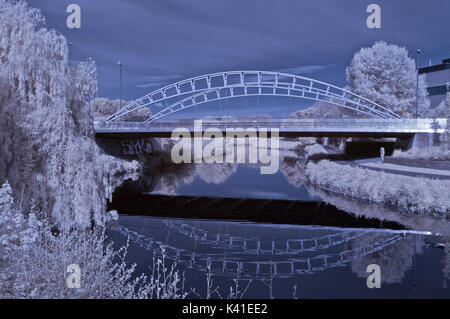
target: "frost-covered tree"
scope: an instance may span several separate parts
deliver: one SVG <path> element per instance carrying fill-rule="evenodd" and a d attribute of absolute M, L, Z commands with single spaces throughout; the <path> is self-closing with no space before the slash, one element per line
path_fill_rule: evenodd
<path fill-rule="evenodd" d="M 182 279 L 174 265 L 170 268 L 165 266 L 164 257 L 153 260 L 153 266 L 148 276 L 143 275 L 138 276 L 135 272 L 136 265 L 129 265 L 125 260 L 127 245 L 118 250 L 113 249 L 112 244 L 107 242 L 104 226 L 97 228 L 93 231 L 81 229 L 63 229 L 56 233 L 48 221 L 39 221 L 32 210 L 26 215 L 15 205 L 10 185 L 6 181 L 0 189 L 0 298 L 181 298 L 185 298 L 187 294 L 183 292 Z M 67 274 L 67 265 L 77 264 L 81 271 L 81 287 L 77 289 L 71 289 L 66 286 Z"/>
<path fill-rule="evenodd" d="M 120 100 L 112 100 L 105 98 L 101 97 L 97 97 L 92 103 L 93 109 L 94 114 L 98 114 L 98 116 L 101 116 L 106 117 L 111 115 L 118 111 L 120 108 Z M 124 101 L 123 104 L 124 105 L 128 104 L 130 102 Z"/>
<path fill-rule="evenodd" d="M 14 200 L 13 202 L 12 192 L 11 188 L 7 180 L 2 186 L 0 189 L 0 218 L 11 211 L 13 208 Z"/>
<path fill-rule="evenodd" d="M 37 210 L 47 213 L 52 221 L 67 227 L 73 224 L 88 226 L 93 218 L 99 224 L 104 222 L 106 207 L 106 199 L 109 195 L 112 176 L 109 171 L 111 166 L 120 166 L 125 169 L 130 165 L 122 161 L 117 164 L 115 159 L 101 153 L 94 141 L 90 103 L 97 93 L 96 67 L 94 61 L 90 59 L 71 68 L 68 58 L 68 47 L 66 39 L 60 33 L 45 28 L 45 21 L 39 10 L 28 7 L 24 1 L 0 0 L 0 181 L 9 180 L 13 194 L 21 197 L 22 202 L 25 206 L 34 201 Z"/>
<path fill-rule="evenodd" d="M 318 101 L 311 106 L 305 109 L 299 110 L 289 114 L 288 118 L 293 119 L 338 119 L 343 117 L 343 110 L 339 107 L 333 104 L 327 103 L 323 101 Z"/>
<path fill-rule="evenodd" d="M 289 114 L 288 118 L 294 119 L 298 118 L 299 119 L 303 118 L 308 119 L 342 119 L 363 118 L 368 116 L 365 114 L 327 102 L 327 99 L 322 101 L 317 101 L 311 106 L 305 109 L 299 110 Z M 344 90 L 349 90 L 349 88 L 345 86 Z"/>
<path fill-rule="evenodd" d="M 117 112 L 120 108 L 120 99 L 112 100 L 105 98 L 99 97 L 92 100 L 92 109 L 93 113 L 96 118 L 103 119 Z M 141 121 L 147 119 L 151 114 L 149 108 L 144 107 L 132 112 L 131 112 L 123 117 L 122 120 L 131 121 Z M 122 101 L 122 107 L 130 103 L 132 101 Z"/>
<path fill-rule="evenodd" d="M 383 106 L 388 108 L 402 116 L 415 116 L 417 74 L 414 60 L 408 56 L 408 52 L 406 48 L 384 42 L 383 40 L 375 43 L 372 47 L 362 48 L 356 53 L 346 71 L 347 79 L 350 90 L 355 93 L 365 97 Z M 426 81 L 425 76 L 419 76 L 419 117 L 427 113 L 430 105 L 426 88 Z"/>
<path fill-rule="evenodd" d="M 427 115 L 431 118 L 450 118 L 450 93 L 447 93 L 445 99 L 436 107 L 432 109 L 430 109 Z"/>

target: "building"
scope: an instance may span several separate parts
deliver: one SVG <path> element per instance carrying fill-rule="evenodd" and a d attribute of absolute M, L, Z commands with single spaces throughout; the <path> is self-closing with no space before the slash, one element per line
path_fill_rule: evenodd
<path fill-rule="evenodd" d="M 450 58 L 446 58 L 448 59 L 442 60 L 442 64 L 419 68 L 419 74 L 425 74 L 427 82 L 428 88 L 427 88 L 432 109 L 437 106 L 443 101 L 446 96 L 446 92 L 450 92 Z"/>

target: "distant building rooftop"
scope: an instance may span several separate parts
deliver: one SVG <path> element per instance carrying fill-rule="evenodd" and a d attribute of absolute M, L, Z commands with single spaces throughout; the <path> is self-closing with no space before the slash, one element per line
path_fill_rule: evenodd
<path fill-rule="evenodd" d="M 421 74 L 439 71 L 443 70 L 450 69 L 450 58 L 449 58 L 442 60 L 441 64 L 425 67 L 419 68 L 419 74 Z"/>

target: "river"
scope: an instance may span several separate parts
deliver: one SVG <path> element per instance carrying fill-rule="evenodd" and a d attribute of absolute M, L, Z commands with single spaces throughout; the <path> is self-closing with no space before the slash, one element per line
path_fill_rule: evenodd
<path fill-rule="evenodd" d="M 254 298 L 449 298 L 450 291 L 447 287 L 450 270 L 450 238 L 448 221 L 444 221 L 407 216 L 388 208 L 351 201 L 336 194 L 330 194 L 305 185 L 304 168 L 305 160 L 295 154 L 287 153 L 281 155 L 279 172 L 272 175 L 261 175 L 258 165 L 242 164 L 186 164 L 160 171 L 156 174 L 144 176 L 136 182 L 128 182 L 116 191 L 111 207 L 120 212 L 119 222 L 109 230 L 109 236 L 117 247 L 124 245 L 129 237 L 130 243 L 127 261 L 137 264 L 137 273 L 148 273 L 155 256 L 160 259 L 162 246 L 167 264 L 176 263 L 180 274 L 184 273 L 186 290 L 196 289 L 187 296 L 192 298 L 207 297 L 207 274 L 211 274 L 213 293 L 210 297 L 227 298 L 233 286 L 233 297 Z M 381 288 L 367 288 L 367 266 L 372 264 L 380 265 Z"/>

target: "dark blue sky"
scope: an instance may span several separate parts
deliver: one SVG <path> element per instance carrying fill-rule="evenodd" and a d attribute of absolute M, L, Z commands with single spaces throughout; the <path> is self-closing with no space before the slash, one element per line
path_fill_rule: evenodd
<path fill-rule="evenodd" d="M 418 47 L 427 52 L 422 57 L 422 65 L 437 64 L 442 59 L 450 56 L 450 0 L 410 0 L 406 1 L 376 0 L 217 0 L 27 0 L 31 6 L 41 8 L 47 19 L 47 26 L 63 33 L 73 45 L 71 56 L 73 60 L 83 60 L 90 56 L 96 60 L 99 72 L 100 95 L 111 98 L 119 98 L 119 74 L 117 61 L 121 60 L 124 66 L 124 99 L 134 99 L 164 85 L 191 76 L 220 71 L 244 69 L 271 70 L 283 70 L 328 82 L 340 86 L 345 86 L 345 69 L 355 52 L 362 46 L 371 46 L 377 39 L 405 46 L 412 52 Z M 82 11 L 82 29 L 71 29 L 66 28 L 66 6 L 71 3 L 79 4 Z M 382 11 L 382 29 L 368 29 L 366 25 L 366 6 L 371 3 L 379 4 Z"/>

